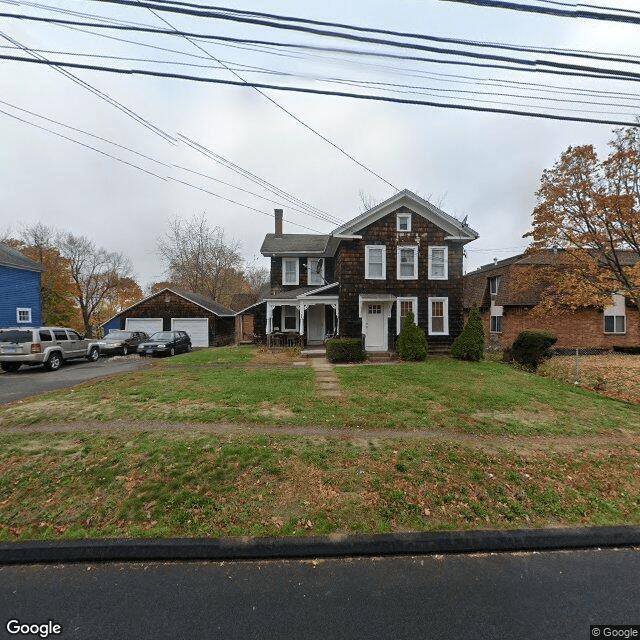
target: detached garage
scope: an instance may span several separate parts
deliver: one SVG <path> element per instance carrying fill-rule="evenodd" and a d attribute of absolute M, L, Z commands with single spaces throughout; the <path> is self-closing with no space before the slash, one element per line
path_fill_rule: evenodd
<path fill-rule="evenodd" d="M 235 312 L 203 296 L 170 288 L 166 288 L 124 310 L 100 326 L 106 334 L 111 329 L 120 329 L 144 331 L 150 335 L 157 331 L 182 330 L 188 333 L 194 347 L 220 346 L 233 343 L 235 338 Z"/>

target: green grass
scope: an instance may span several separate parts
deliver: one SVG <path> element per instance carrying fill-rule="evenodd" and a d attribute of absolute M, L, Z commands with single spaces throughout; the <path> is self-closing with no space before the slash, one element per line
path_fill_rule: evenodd
<path fill-rule="evenodd" d="M 202 351 L 174 358 L 155 361 L 149 369 L 91 383 L 0 408 L 0 426 L 28 425 L 49 422 L 107 421 L 234 422 L 275 425 L 297 425 L 313 427 L 372 429 L 416 429 L 459 433 L 529 435 L 605 433 L 620 429 L 640 431 L 640 405 L 610 399 L 572 385 L 542 377 L 495 362 L 472 363 L 445 358 L 432 358 L 423 363 L 403 363 L 395 365 L 361 365 L 335 368 L 343 398 L 327 399 L 319 395 L 313 369 L 309 367 L 295 368 L 287 358 L 271 363 L 256 358 L 256 349 L 252 347 L 229 347 Z M 259 367 L 241 365 L 261 363 Z"/>
<path fill-rule="evenodd" d="M 578 446 L 562 453 L 539 450 L 517 453 L 445 442 L 349 440 L 334 438 L 297 438 L 277 436 L 217 436 L 203 432 L 115 431 L 108 432 L 51 434 L 0 434 L 0 540 L 121 537 L 222 536 L 294 536 L 339 533 L 371 533 L 410 530 L 425 531 L 478 528 L 505 528 L 640 523 L 639 447 L 619 444 L 606 450 L 588 450 Z"/>

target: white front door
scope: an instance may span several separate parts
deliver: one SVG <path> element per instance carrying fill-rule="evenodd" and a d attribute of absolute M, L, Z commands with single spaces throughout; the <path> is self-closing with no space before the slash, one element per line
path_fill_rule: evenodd
<path fill-rule="evenodd" d="M 308 333 L 307 338 L 307 343 L 321 343 L 325 336 L 325 314 L 324 305 L 312 305 L 307 310 L 307 329 Z"/>
<path fill-rule="evenodd" d="M 365 307 L 366 311 L 364 317 L 365 349 L 368 351 L 387 351 L 387 344 L 385 326 L 385 316 L 383 304 L 379 303 L 366 303 Z"/>

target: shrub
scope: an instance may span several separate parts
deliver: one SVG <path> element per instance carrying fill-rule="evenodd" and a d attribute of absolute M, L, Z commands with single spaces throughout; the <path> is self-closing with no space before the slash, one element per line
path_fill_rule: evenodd
<path fill-rule="evenodd" d="M 512 347 L 512 356 L 514 361 L 521 365 L 535 370 L 542 361 L 551 357 L 552 355 L 551 347 L 558 339 L 547 331 L 529 330 L 520 333 L 516 338 Z"/>
<path fill-rule="evenodd" d="M 484 326 L 480 314 L 478 307 L 474 306 L 471 312 L 462 332 L 455 341 L 451 350 L 451 355 L 457 358 L 473 361 L 478 361 L 483 358 L 485 342 Z"/>
<path fill-rule="evenodd" d="M 403 326 L 397 340 L 397 349 L 401 359 L 403 360 L 420 361 L 425 360 L 428 352 L 428 345 L 426 336 L 423 330 L 415 324 L 413 313 L 410 310 L 405 317 Z"/>
<path fill-rule="evenodd" d="M 326 357 L 331 362 L 359 362 L 366 359 L 366 355 L 363 348 L 362 340 L 357 338 L 331 338 L 326 343 Z"/>

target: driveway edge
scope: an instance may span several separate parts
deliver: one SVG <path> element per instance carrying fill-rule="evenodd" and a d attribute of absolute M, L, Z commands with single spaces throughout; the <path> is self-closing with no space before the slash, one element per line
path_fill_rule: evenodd
<path fill-rule="evenodd" d="M 186 538 L 164 539 L 99 539 L 64 541 L 30 541 L 0 544 L 0 565 L 18 564 L 120 561 L 203 561 L 330 558 L 335 557 L 384 556 L 534 551 L 640 546 L 640 526 L 619 526 L 619 527 L 460 531 L 425 533 L 407 533 L 372 535 L 337 535 L 301 538 Z"/>

